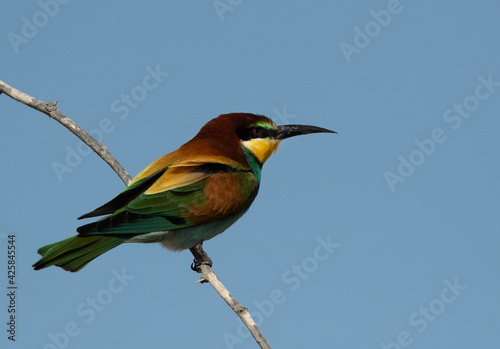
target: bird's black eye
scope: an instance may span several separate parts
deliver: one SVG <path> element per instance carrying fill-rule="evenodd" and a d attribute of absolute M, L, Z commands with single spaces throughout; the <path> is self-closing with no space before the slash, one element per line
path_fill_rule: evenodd
<path fill-rule="evenodd" d="M 269 129 L 264 128 L 259 126 L 255 126 L 251 127 L 242 127 L 237 129 L 237 134 L 240 139 L 244 141 L 257 138 L 262 138 L 273 137 L 274 135 L 274 131 Z"/>

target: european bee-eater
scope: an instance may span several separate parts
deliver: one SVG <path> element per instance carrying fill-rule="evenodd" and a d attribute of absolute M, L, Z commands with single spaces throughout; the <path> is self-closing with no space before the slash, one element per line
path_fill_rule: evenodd
<path fill-rule="evenodd" d="M 277 149 L 282 139 L 309 133 L 337 133 L 330 130 L 313 126 L 297 125 L 278 126 L 270 119 L 264 116 L 246 113 L 233 113 L 219 116 L 205 124 L 196 136 L 176 150 L 156 160 L 137 175 L 121 193 L 112 200 L 91 212 L 83 215 L 78 219 L 108 215 L 97 221 L 77 228 L 78 235 L 40 248 L 37 252 L 43 257 L 33 265 L 36 270 L 55 265 L 72 272 L 78 271 L 96 257 L 125 242 L 151 243 L 158 242 L 169 249 L 177 251 L 190 249 L 195 257 L 194 270 L 199 270 L 199 266 L 205 263 L 211 265 L 211 261 L 202 249 L 202 243 L 225 231 L 247 211 L 258 193 L 262 166 Z"/>

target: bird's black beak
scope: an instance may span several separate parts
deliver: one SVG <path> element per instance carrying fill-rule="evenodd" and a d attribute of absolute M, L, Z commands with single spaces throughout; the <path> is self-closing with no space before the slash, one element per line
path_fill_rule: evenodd
<path fill-rule="evenodd" d="M 304 125 L 282 125 L 278 126 L 278 130 L 276 138 L 280 140 L 295 136 L 308 134 L 315 133 L 338 133 L 327 129 L 314 126 Z"/>

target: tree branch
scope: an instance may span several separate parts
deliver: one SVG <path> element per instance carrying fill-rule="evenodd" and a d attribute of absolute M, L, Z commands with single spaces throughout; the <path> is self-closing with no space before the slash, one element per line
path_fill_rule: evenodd
<path fill-rule="evenodd" d="M 15 100 L 41 112 L 56 120 L 79 138 L 93 150 L 113 169 L 126 185 L 130 182 L 132 178 L 116 159 L 112 156 L 108 149 L 96 140 L 89 134 L 57 109 L 57 101 L 54 103 L 45 103 L 14 88 L 0 80 L 0 95 L 3 93 Z M 197 282 L 203 283 L 208 282 L 240 318 L 261 348 L 266 349 L 271 348 L 255 323 L 247 309 L 236 300 L 220 281 L 209 265 L 204 264 L 200 266 L 202 274 L 201 278 Z"/>
<path fill-rule="evenodd" d="M 57 101 L 54 103 L 46 103 L 28 95 L 12 87 L 1 80 L 0 81 L 0 94 L 3 93 L 15 100 L 22 103 L 47 115 L 60 123 L 79 138 L 86 144 L 110 166 L 126 185 L 130 182 L 132 178 L 116 159 L 111 154 L 105 146 L 104 146 L 69 118 L 62 113 L 57 108 Z"/>
<path fill-rule="evenodd" d="M 216 291 L 239 317 L 250 332 L 259 346 L 264 349 L 271 349 L 271 348 L 267 341 L 257 326 L 246 307 L 242 306 L 232 295 L 219 280 L 215 273 L 212 271 L 211 267 L 203 263 L 200 267 L 202 272 L 202 276 L 197 282 L 203 283 L 208 281 Z"/>

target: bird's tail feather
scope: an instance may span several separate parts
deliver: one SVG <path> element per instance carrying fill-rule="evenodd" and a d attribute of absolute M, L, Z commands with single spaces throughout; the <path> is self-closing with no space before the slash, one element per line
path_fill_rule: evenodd
<path fill-rule="evenodd" d="M 37 252 L 43 257 L 32 266 L 37 270 L 54 265 L 58 266 L 68 271 L 74 272 L 78 271 L 95 258 L 104 253 L 119 245 L 128 239 L 126 238 L 111 236 L 78 236 L 78 235 L 67 239 L 41 247 Z"/>

